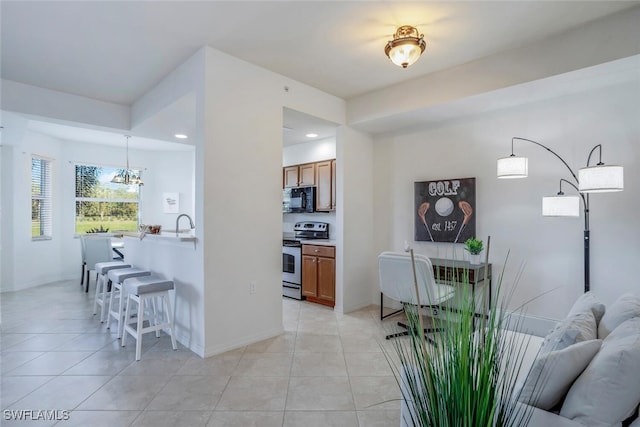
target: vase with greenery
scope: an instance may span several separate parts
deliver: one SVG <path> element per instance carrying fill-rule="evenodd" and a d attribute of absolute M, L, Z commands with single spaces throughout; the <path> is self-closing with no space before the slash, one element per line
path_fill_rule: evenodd
<path fill-rule="evenodd" d="M 477 304 L 470 287 L 467 274 L 463 279 L 455 308 L 441 307 L 436 326 L 441 327 L 441 331 L 433 335 L 436 344 L 429 343 L 425 338 L 421 309 L 414 305 L 404 305 L 409 334 L 407 338 L 394 339 L 393 346 L 395 352 L 387 350 L 385 353 L 400 387 L 403 401 L 402 426 L 445 427 L 483 427 L 526 426 L 531 416 L 532 407 L 517 403 L 516 380 L 519 374 L 528 341 L 517 340 L 514 334 L 503 333 L 508 323 L 517 328 L 507 311 L 505 302 L 501 297 L 502 273 L 494 292 L 496 302 L 490 302 L 483 296 Z"/>
<path fill-rule="evenodd" d="M 470 238 L 465 241 L 465 250 L 467 250 L 469 254 L 469 260 L 471 264 L 480 264 L 481 262 L 480 255 L 484 248 L 483 241 L 479 239 L 475 238 Z"/>

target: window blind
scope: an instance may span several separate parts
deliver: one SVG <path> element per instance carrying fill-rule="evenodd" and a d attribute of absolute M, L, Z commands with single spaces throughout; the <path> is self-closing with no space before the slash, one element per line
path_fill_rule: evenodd
<path fill-rule="evenodd" d="M 52 161 L 38 156 L 32 156 L 31 169 L 31 195 L 32 201 L 31 224 L 31 232 L 32 240 L 52 239 L 52 202 L 51 177 Z"/>

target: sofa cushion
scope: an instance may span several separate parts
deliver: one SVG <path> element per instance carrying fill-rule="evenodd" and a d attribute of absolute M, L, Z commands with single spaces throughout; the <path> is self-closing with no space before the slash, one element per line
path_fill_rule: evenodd
<path fill-rule="evenodd" d="M 523 405 L 525 413 L 530 413 L 531 417 L 526 425 L 529 427 L 584 427 L 582 424 L 553 413 L 549 412 L 533 407 L 534 408 Z"/>
<path fill-rule="evenodd" d="M 609 306 L 601 320 L 598 329 L 598 338 L 604 339 L 620 324 L 629 319 L 636 317 L 640 317 L 640 297 L 630 293 L 626 293 L 619 297 L 614 303 Z"/>
<path fill-rule="evenodd" d="M 590 311 L 580 312 L 571 315 L 559 322 L 553 330 L 546 336 L 539 353 L 544 354 L 554 351 L 561 350 L 578 342 L 593 340 L 597 338 L 597 327 L 593 313 Z"/>
<path fill-rule="evenodd" d="M 602 345 L 602 340 L 596 339 L 577 343 L 563 349 L 540 355 L 535 361 L 522 387 L 518 400 L 544 410 L 550 410 L 562 400 L 574 381 L 591 361 Z"/>
<path fill-rule="evenodd" d="M 591 311 L 594 315 L 597 326 L 605 313 L 605 305 L 598 300 L 593 293 L 594 292 L 589 291 L 581 295 L 576 301 L 573 305 L 568 314 L 568 316 L 578 313 L 587 311 Z"/>
<path fill-rule="evenodd" d="M 522 353 L 521 360 L 521 365 L 517 377 L 518 384 L 522 385 L 535 360 L 538 356 L 544 338 L 526 333 L 507 330 L 503 330 L 502 332 L 505 345 L 509 347 L 509 352 L 515 352 Z M 502 363 L 506 363 L 506 359 L 504 359 Z"/>
<path fill-rule="evenodd" d="M 623 322 L 611 332 L 603 342 L 609 342 L 629 336 L 636 335 L 640 335 L 640 317 L 634 317 Z"/>
<path fill-rule="evenodd" d="M 562 416 L 578 421 L 588 426 L 610 426 L 621 422 L 633 414 L 640 401 L 640 336 L 640 332 L 634 335 L 625 333 L 626 327 L 618 334 L 611 334 L 603 342 L 601 349 L 584 371 L 577 379 L 568 392 L 560 412 Z"/>

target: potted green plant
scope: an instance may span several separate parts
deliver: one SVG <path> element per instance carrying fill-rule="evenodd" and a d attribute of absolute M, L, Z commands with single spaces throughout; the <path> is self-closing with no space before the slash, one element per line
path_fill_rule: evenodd
<path fill-rule="evenodd" d="M 484 248 L 482 240 L 475 238 L 470 238 L 465 241 L 465 250 L 467 250 L 469 254 L 469 260 L 470 264 L 481 264 L 481 259 L 480 255 Z"/>
<path fill-rule="evenodd" d="M 509 326 L 517 328 L 519 321 L 510 317 L 504 300 L 500 298 L 502 275 L 498 279 L 495 291 L 496 297 L 490 302 L 484 295 L 478 309 L 467 276 L 463 279 L 459 299 L 454 309 L 442 309 L 436 321 L 441 328 L 434 336 L 435 344 L 428 343 L 423 331 L 422 310 L 414 305 L 404 305 L 410 339 L 396 339 L 393 343 L 396 354 L 385 353 L 401 390 L 402 397 L 401 426 L 440 427 L 504 427 L 527 426 L 532 414 L 532 407 L 518 404 L 518 393 L 516 383 L 528 342 L 515 340 L 513 335 L 501 333 Z"/>
<path fill-rule="evenodd" d="M 109 228 L 106 228 L 102 225 L 101 224 L 99 228 L 95 227 L 91 228 L 90 229 L 85 232 L 89 234 L 92 233 L 105 233 L 109 232 Z"/>

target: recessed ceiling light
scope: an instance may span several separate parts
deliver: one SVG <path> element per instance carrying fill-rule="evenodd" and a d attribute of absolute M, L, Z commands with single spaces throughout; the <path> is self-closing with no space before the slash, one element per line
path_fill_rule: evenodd
<path fill-rule="evenodd" d="M 174 136 L 179 139 L 187 139 L 188 137 L 187 135 L 183 134 L 175 134 Z"/>
<path fill-rule="evenodd" d="M 306 137 L 310 138 L 314 138 L 318 136 L 318 134 L 314 133 L 310 133 L 306 134 Z"/>

